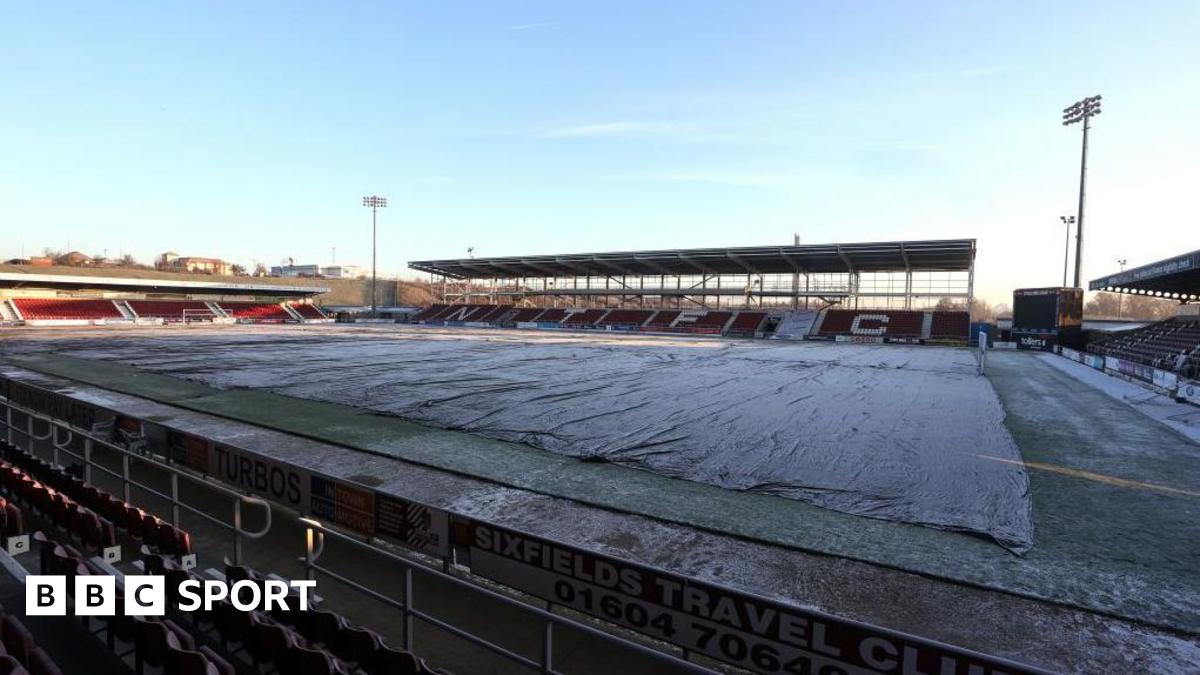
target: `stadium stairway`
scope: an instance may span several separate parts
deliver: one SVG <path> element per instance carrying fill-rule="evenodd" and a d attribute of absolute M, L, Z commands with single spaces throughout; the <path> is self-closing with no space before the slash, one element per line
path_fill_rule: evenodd
<path fill-rule="evenodd" d="M 814 325 L 818 318 L 818 312 L 814 310 L 794 310 L 785 313 L 772 337 L 779 339 L 803 339 L 814 330 Z"/>
<path fill-rule="evenodd" d="M 119 312 L 123 315 L 123 317 L 129 320 L 136 320 L 138 317 L 137 313 L 133 310 L 127 301 L 121 300 L 114 300 L 114 304 Z"/>

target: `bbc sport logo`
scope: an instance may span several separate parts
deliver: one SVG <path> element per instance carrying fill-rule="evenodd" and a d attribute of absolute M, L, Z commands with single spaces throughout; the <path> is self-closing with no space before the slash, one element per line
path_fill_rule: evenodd
<path fill-rule="evenodd" d="M 275 609 L 309 611 L 309 591 L 317 584 L 312 580 L 268 580 L 262 581 L 240 580 L 230 584 L 226 581 L 189 579 L 178 583 L 178 609 L 185 612 L 211 611 L 215 603 L 227 600 L 239 611 L 270 610 Z M 116 578 L 110 575 L 75 575 L 71 597 L 74 601 L 73 613 L 78 616 L 163 616 L 166 612 L 166 577 L 159 575 L 125 575 L 123 587 L 123 606 L 118 613 Z M 68 614 L 67 577 L 62 575 L 30 575 L 25 578 L 26 614 L 32 616 L 63 616 Z"/>

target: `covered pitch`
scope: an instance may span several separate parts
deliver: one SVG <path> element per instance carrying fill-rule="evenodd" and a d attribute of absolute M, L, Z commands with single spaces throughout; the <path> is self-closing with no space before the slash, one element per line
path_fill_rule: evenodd
<path fill-rule="evenodd" d="M 229 442 L 248 442 L 273 429 L 290 435 L 261 450 L 326 465 L 351 482 L 369 486 L 386 479 L 412 498 L 609 554 L 1003 655 L 1074 672 L 1127 672 L 1134 663 L 1156 672 L 1183 672 L 1200 658 L 1200 589 L 1196 561 L 1198 469 L 1195 443 L 1136 409 L 1173 405 L 1149 400 L 1144 391 L 1052 354 L 995 352 L 985 378 L 972 373 L 954 349 L 606 335 L 378 325 L 102 330 L 0 332 L 0 364 L 69 380 L 62 392 L 97 387 L 165 405 L 179 415 L 203 414 L 198 429 Z M 1033 546 L 1019 557 L 984 537 L 852 514 L 762 490 L 738 490 L 500 439 L 493 430 L 422 420 L 420 407 L 443 419 L 472 419 L 494 410 L 507 421 L 546 425 L 534 413 L 556 414 L 555 395 L 572 396 L 581 407 L 601 398 L 609 377 L 644 411 L 664 410 L 660 388 L 670 385 L 676 398 L 750 411 L 779 387 L 790 402 L 795 434 L 820 440 L 822 427 L 847 436 L 858 457 L 872 452 L 873 470 L 862 475 L 908 480 L 885 461 L 907 462 L 942 437 L 963 457 L 1020 470 L 1028 483 Z M 939 422 L 936 411 L 915 408 L 980 405 L 976 415 L 1001 414 L 998 428 Z M 718 451 L 727 427 L 681 416 L 681 430 L 713 434 Z M 746 377 L 713 383 L 706 364 L 726 364 Z M 1004 438 L 1019 447 L 1018 459 L 989 455 Z M 558 430 L 566 438 L 591 431 L 578 417 Z M 352 451 L 326 457 L 311 440 Z M 543 385 L 526 381 L 556 368 L 564 372 Z M 518 406 L 510 402 L 528 385 L 533 398 Z M 730 470 L 745 475 L 755 467 L 731 462 Z M 628 391 L 640 367 L 643 391 Z M 996 477 L 968 475 L 970 485 Z M 973 446 L 984 433 L 993 445 Z M 229 428 L 236 421 L 257 429 Z M 498 366 L 513 374 L 496 378 Z"/>
<path fill-rule="evenodd" d="M 1018 553 L 1033 544 L 1028 482 L 1016 444 L 1004 427 L 1001 404 L 968 350 L 906 346 L 879 348 L 845 344 L 734 342 L 531 335 L 511 333 L 402 329 L 379 335 L 347 331 L 286 335 L 212 333 L 154 339 L 143 336 L 68 345 L 64 355 L 113 361 L 217 387 L 263 389 L 298 398 L 336 403 L 527 445 L 570 457 L 614 463 L 729 489 L 770 494 L 800 500 L 843 512 L 981 534 Z"/>

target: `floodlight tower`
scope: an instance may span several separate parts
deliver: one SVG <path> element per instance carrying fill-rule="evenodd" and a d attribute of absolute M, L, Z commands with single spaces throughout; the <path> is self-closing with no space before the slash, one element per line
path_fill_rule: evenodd
<path fill-rule="evenodd" d="M 1066 227 L 1065 243 L 1064 250 L 1064 262 L 1063 287 L 1066 287 L 1068 271 L 1069 249 L 1070 229 L 1076 220 L 1076 216 L 1067 216 L 1063 215 L 1060 219 Z"/>
<path fill-rule="evenodd" d="M 1118 293 L 1119 306 L 1118 307 L 1118 318 L 1119 320 L 1123 319 L 1123 293 Z M 1127 259 L 1119 259 L 1117 261 L 1120 267 L 1120 271 L 1123 272 L 1127 263 Z"/>
<path fill-rule="evenodd" d="M 1062 124 L 1066 126 L 1083 121 L 1082 147 L 1079 196 L 1077 217 L 1076 244 L 1076 255 L 1074 275 L 1074 287 L 1081 288 L 1081 272 L 1086 174 L 1086 170 L 1088 143 L 1088 133 L 1090 126 L 1090 118 L 1101 113 L 1101 96 L 1097 95 L 1077 101 L 1063 110 Z"/>
<path fill-rule="evenodd" d="M 374 318 L 377 313 L 377 303 L 376 284 L 377 276 L 376 269 L 377 219 L 376 214 L 378 208 L 387 208 L 387 200 L 385 197 L 373 196 L 364 196 L 362 200 L 362 206 L 372 208 L 372 267 L 371 290 L 371 299 L 372 317 Z"/>

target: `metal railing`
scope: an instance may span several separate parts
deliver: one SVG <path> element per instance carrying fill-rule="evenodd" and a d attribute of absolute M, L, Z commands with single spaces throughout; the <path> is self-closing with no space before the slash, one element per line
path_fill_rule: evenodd
<path fill-rule="evenodd" d="M 343 585 L 400 611 L 402 616 L 402 640 L 405 651 L 412 651 L 414 620 L 422 621 L 518 664 L 545 674 L 560 674 L 554 667 L 555 626 L 563 627 L 600 639 L 615 648 L 624 649 L 645 656 L 678 672 L 709 673 L 713 671 L 666 651 L 662 651 L 519 600 L 445 571 L 428 566 L 329 528 L 313 519 L 301 516 L 297 519 L 305 526 L 306 550 L 302 560 L 309 580 L 318 572 Z M 94 469 L 121 481 L 124 501 L 129 502 L 131 489 L 135 487 L 171 503 L 172 525 L 179 527 L 180 508 L 235 533 L 233 564 L 242 565 L 242 538 L 259 539 L 268 534 L 272 525 L 272 509 L 266 500 L 244 494 L 149 456 L 137 453 L 63 422 L 0 398 L 5 414 L 0 422 L 7 430 L 9 444 L 17 445 L 14 435 L 25 436 L 29 452 L 34 452 L 34 441 L 50 442 L 53 463 L 61 466 L 61 454 L 83 462 L 85 480 L 90 483 Z M 539 659 L 532 659 L 424 611 L 414 605 L 413 585 L 414 575 L 424 575 L 522 612 L 542 623 L 542 646 Z M 327 536 L 401 566 L 404 576 L 404 596 L 397 600 L 318 563 Z M 178 481 L 181 477 L 204 488 L 233 498 L 234 522 L 230 524 L 181 500 Z M 132 477 L 132 468 L 136 462 L 167 473 L 170 480 L 170 495 Z M 242 503 L 263 506 L 265 524 L 259 531 L 247 531 L 242 526 Z M 115 471 L 94 460 L 91 453 L 98 444 L 121 458 L 121 471 Z M 76 437 L 82 439 L 83 453 L 76 452 L 69 447 Z M 46 423 L 46 431 L 41 434 L 35 432 L 34 419 Z M 13 421 L 14 412 L 26 417 L 23 427 Z"/>
<path fill-rule="evenodd" d="M 531 605 L 446 572 L 413 561 L 332 529 L 313 519 L 302 517 L 298 520 L 305 525 L 306 550 L 304 559 L 307 578 L 312 579 L 319 572 L 344 585 L 401 611 L 403 649 L 412 652 L 414 620 L 420 620 L 521 665 L 547 675 L 560 673 L 554 669 L 555 626 L 567 627 L 647 657 L 681 672 L 706 673 L 715 672 L 673 654 L 651 648 L 628 639 Z M 542 622 L 542 642 L 539 661 L 532 659 L 438 618 L 416 607 L 414 602 L 413 585 L 414 574 L 421 574 L 519 610 Z M 398 600 L 361 584 L 318 564 L 327 536 L 356 548 L 385 558 L 403 568 L 403 597 Z"/>
<path fill-rule="evenodd" d="M 309 517 L 297 516 L 305 532 L 305 556 L 300 559 L 310 580 L 317 572 L 353 590 L 402 612 L 403 647 L 411 652 L 415 620 L 419 620 L 520 665 L 547 674 L 561 672 L 554 669 L 555 628 L 564 628 L 595 638 L 612 647 L 640 655 L 679 672 L 708 673 L 716 672 L 690 660 L 687 647 L 656 647 L 598 628 L 588 620 L 579 620 L 550 612 L 551 604 L 544 609 L 487 587 L 484 583 L 450 573 L 449 559 L 442 556 L 443 569 L 400 555 L 362 539 L 331 528 Z M 241 564 L 241 538 L 260 539 L 271 530 L 271 503 L 229 488 L 191 472 L 122 447 L 65 422 L 0 398 L 6 413 L 1 423 L 8 429 L 8 442 L 14 445 L 14 433 L 27 436 L 31 452 L 34 440 L 50 441 L 56 458 L 61 451 L 85 461 L 85 472 L 93 467 L 122 480 L 127 500 L 131 485 L 172 502 L 174 519 L 178 520 L 178 507 L 185 509 L 235 533 L 235 564 Z M 542 623 L 540 658 L 533 660 L 415 606 L 413 581 L 418 574 L 521 612 Z M 403 571 L 403 597 L 398 600 L 318 563 L 327 537 L 400 566 Z M 1009 672 L 1044 673 L 1048 671 L 984 654 L 826 614 L 814 609 L 806 611 L 822 620 L 834 621 L 862 630 L 880 631 L 899 639 L 923 642 L 927 647 L 1004 665 Z M 178 477 L 183 477 L 210 490 L 234 498 L 235 522 L 231 526 L 179 500 Z M 171 474 L 171 496 L 131 479 L 129 465 L 135 460 Z M 261 505 L 266 512 L 266 525 L 256 533 L 241 528 L 241 502 Z M 121 455 L 122 471 L 118 473 L 92 461 L 91 452 L 96 443 Z M 82 456 L 66 448 L 74 436 L 60 444 L 57 436 L 59 429 L 81 436 L 85 452 Z M 710 582 L 703 584 L 731 595 L 745 596 L 768 604 L 772 600 Z M 32 422 L 35 418 L 49 423 L 45 435 L 35 435 Z M 13 411 L 27 416 L 25 430 L 13 424 Z M 621 630 L 620 625 L 596 618 L 594 622 Z M 514 593 L 527 597 L 525 593 L 513 587 Z M 670 649 L 682 649 L 678 656 Z M 664 644 L 648 637 L 653 643 Z"/>
<path fill-rule="evenodd" d="M 82 462 L 84 469 L 84 480 L 91 483 L 94 470 L 121 480 L 123 501 L 129 503 L 133 487 L 171 503 L 172 526 L 180 527 L 180 508 L 234 533 L 233 564 L 241 564 L 243 539 L 261 539 L 270 531 L 272 524 L 272 511 L 268 501 L 244 494 L 149 456 L 136 453 L 90 433 L 74 428 L 70 425 L 9 401 L 0 400 L 6 412 L 1 422 L 7 430 L 9 444 L 16 445 L 14 434 L 26 436 L 28 451 L 34 452 L 34 441 L 49 441 L 52 448 L 52 462 L 61 466 L 61 455 L 65 454 Z M 233 506 L 233 524 L 229 523 L 181 500 L 179 492 L 180 477 L 205 489 L 231 498 Z M 164 493 L 152 486 L 134 479 L 131 471 L 135 463 L 148 466 L 169 476 L 170 494 Z M 261 507 L 265 524 L 258 530 L 246 530 L 243 525 L 243 503 Z M 115 471 L 93 459 L 92 454 L 97 445 L 120 456 L 121 471 Z M 83 450 L 82 455 L 69 448 L 76 436 L 82 439 Z M 35 434 L 34 420 L 46 422 L 47 426 L 44 435 Z M 13 422 L 13 411 L 25 416 L 25 429 L 21 428 Z M 60 432 L 65 432 L 66 440 L 60 441 Z"/>

